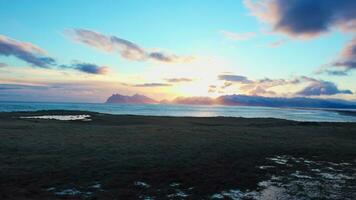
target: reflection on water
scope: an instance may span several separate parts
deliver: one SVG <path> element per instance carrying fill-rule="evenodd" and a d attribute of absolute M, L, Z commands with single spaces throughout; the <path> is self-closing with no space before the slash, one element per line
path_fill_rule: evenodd
<path fill-rule="evenodd" d="M 6 102 L 0 102 L 0 112 L 19 111 L 53 110 L 76 110 L 89 111 L 113 114 L 127 114 L 142 115 L 165 116 L 197 116 L 201 117 L 218 116 L 238 117 L 257 118 L 277 118 L 301 121 L 327 121 L 350 122 L 356 122 L 356 116 L 345 116 L 334 112 L 319 110 L 310 110 L 279 108 L 260 107 L 242 106 L 203 106 L 193 105 L 195 106 L 187 105 L 133 105 L 111 104 L 78 103 L 22 103 L 18 102 L 14 103 Z"/>

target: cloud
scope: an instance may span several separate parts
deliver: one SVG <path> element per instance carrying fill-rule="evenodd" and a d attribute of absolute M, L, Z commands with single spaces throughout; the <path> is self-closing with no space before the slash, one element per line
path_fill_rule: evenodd
<path fill-rule="evenodd" d="M 114 36 L 107 36 L 103 34 L 94 31 L 83 29 L 74 29 L 68 31 L 69 35 L 76 41 L 87 45 L 93 48 L 98 49 L 105 52 L 119 52 L 121 56 L 129 60 L 141 61 L 147 58 L 145 50 L 133 43 L 127 40 L 122 39 Z"/>
<path fill-rule="evenodd" d="M 70 69 L 78 71 L 89 74 L 102 75 L 104 75 L 108 73 L 109 71 L 109 67 L 105 66 L 101 66 L 91 63 L 87 63 L 83 62 L 73 61 L 74 63 L 67 65 L 59 65 L 60 68 L 65 69 Z"/>
<path fill-rule="evenodd" d="M 323 33 L 327 32 L 332 28 L 337 27 L 344 31 L 352 32 L 356 30 L 356 1 L 352 0 L 291 0 L 287 1 L 283 0 L 259 0 L 255 1 L 251 0 L 244 0 L 245 6 L 249 9 L 251 14 L 260 20 L 271 25 L 274 31 L 282 33 L 292 37 L 300 37 L 304 38 L 315 37 Z"/>
<path fill-rule="evenodd" d="M 221 31 L 221 32 L 225 38 L 230 39 L 228 40 L 238 41 L 247 40 L 257 35 L 253 32 L 237 33 L 232 32 L 228 31 Z"/>
<path fill-rule="evenodd" d="M 293 94 L 294 95 L 310 96 L 313 95 L 317 96 L 324 95 L 347 94 L 354 94 L 349 90 L 339 90 L 335 84 L 328 81 L 318 80 L 314 78 L 306 76 L 301 76 L 289 79 L 273 79 L 267 78 L 256 80 L 251 80 L 244 76 L 236 75 L 228 74 L 230 75 L 222 75 L 218 76 L 219 79 L 225 81 L 223 85 L 219 87 L 222 90 L 234 84 L 238 84 L 240 90 L 245 94 L 256 96 L 276 96 L 281 95 L 275 91 L 271 90 L 276 87 L 285 86 L 292 86 L 302 84 L 307 84 L 309 85 L 300 91 Z M 209 87 L 209 93 L 217 92 L 216 88 Z"/>
<path fill-rule="evenodd" d="M 240 86 L 240 90 L 250 95 L 260 95 L 265 96 L 263 95 L 273 96 L 277 94 L 269 89 L 279 86 L 281 86 L 297 84 L 301 81 L 298 79 L 287 80 L 285 79 L 273 79 L 265 78 L 259 80 L 251 81 L 247 84 Z"/>
<path fill-rule="evenodd" d="M 356 108 L 355 102 L 331 99 L 330 100 L 313 98 L 298 97 L 290 98 L 285 98 L 277 97 L 279 98 L 269 97 L 252 96 L 242 95 L 226 95 L 216 98 L 215 100 L 218 104 L 227 105 L 234 105 L 257 106 L 281 107 L 299 107 L 330 108 L 349 108 L 353 109 Z"/>
<path fill-rule="evenodd" d="M 220 87 L 220 89 L 224 89 L 229 87 L 233 85 L 233 83 L 228 81 L 223 82 L 225 83 Z"/>
<path fill-rule="evenodd" d="M 267 47 L 274 48 L 281 46 L 287 42 L 288 41 L 284 39 L 280 39 L 280 40 L 275 41 L 267 45 L 269 46 Z"/>
<path fill-rule="evenodd" d="M 218 78 L 219 80 L 223 80 L 233 82 L 247 83 L 252 82 L 246 78 L 248 77 L 237 75 L 233 75 L 227 74 L 229 75 L 224 74 L 226 75 L 219 75 Z"/>
<path fill-rule="evenodd" d="M 286 85 L 291 84 L 297 84 L 308 79 L 312 79 L 308 77 L 301 77 L 294 79 L 289 80 L 283 79 L 272 79 L 266 78 L 258 80 L 251 80 L 244 76 L 238 75 L 229 74 L 225 74 L 223 75 L 219 75 L 218 78 L 219 80 L 223 80 L 225 81 L 223 85 L 219 87 L 222 90 L 226 89 L 226 88 L 231 86 L 234 84 L 240 84 L 240 90 L 248 94 L 253 95 L 268 95 L 272 96 L 277 94 L 275 92 L 268 90 L 271 88 L 278 86 Z M 209 92 L 214 92 L 218 91 L 213 88 L 209 88 Z"/>
<path fill-rule="evenodd" d="M 319 74 L 325 73 L 329 75 L 344 76 L 349 75 L 349 71 L 356 69 L 356 38 L 354 38 L 348 42 L 342 50 L 340 54 L 337 59 L 333 62 L 322 67 L 314 73 Z"/>
<path fill-rule="evenodd" d="M 225 74 L 223 75 L 219 75 L 218 78 L 219 80 L 223 80 L 225 81 L 223 85 L 219 87 L 222 90 L 226 89 L 226 88 L 231 86 L 234 84 L 240 84 L 240 90 L 248 94 L 253 95 L 275 95 L 276 93 L 272 91 L 268 90 L 269 89 L 278 86 L 286 85 L 291 84 L 297 84 L 301 82 L 312 78 L 306 77 L 301 77 L 289 80 L 283 79 L 272 79 L 266 78 L 258 80 L 251 80 L 244 76 L 238 75 L 229 74 Z M 217 91 L 215 90 L 210 88 L 209 91 L 212 92 Z"/>
<path fill-rule="evenodd" d="M 338 89 L 336 85 L 334 83 L 327 81 L 315 81 L 311 83 L 311 84 L 300 91 L 296 93 L 297 95 L 308 96 L 315 96 L 326 95 L 345 94 L 354 94 L 349 90 L 342 90 Z"/>
<path fill-rule="evenodd" d="M 130 86 L 137 87 L 163 87 L 172 86 L 171 84 L 165 83 L 146 83 L 142 84 L 135 84 Z"/>
<path fill-rule="evenodd" d="M 36 67 L 46 68 L 50 68 L 54 66 L 59 66 L 58 67 L 63 69 L 68 68 L 74 69 L 85 73 L 94 74 L 106 74 L 108 70 L 108 67 L 102 66 L 98 66 L 94 64 L 86 63 L 78 63 L 67 66 L 68 65 L 58 65 L 55 60 L 47 55 L 47 53 L 42 49 L 30 43 L 17 41 L 7 37 L 0 35 L 0 55 L 9 56 L 14 56 Z M 8 66 L 4 63 L 0 63 L 0 67 Z"/>
<path fill-rule="evenodd" d="M 38 85 L 34 85 L 18 84 L 6 84 L 0 83 L 0 91 L 3 90 L 7 90 L 7 91 L 11 90 L 15 90 L 32 89 L 44 89 L 48 88 L 46 86 Z"/>
<path fill-rule="evenodd" d="M 105 66 L 99 66 L 94 64 L 88 63 L 79 63 L 72 65 L 72 67 L 77 70 L 85 73 L 94 74 L 101 74 L 101 75 L 109 73 L 108 72 L 109 68 Z"/>
<path fill-rule="evenodd" d="M 170 79 L 165 79 L 167 82 L 172 83 L 189 82 L 193 81 L 193 79 L 187 78 L 168 78 Z"/>
<path fill-rule="evenodd" d="M 257 86 L 253 88 L 253 89 L 248 92 L 249 95 L 258 96 L 258 95 L 262 95 L 265 96 L 263 95 L 271 96 L 276 95 L 276 92 L 267 90 L 262 87 L 257 85 Z"/>
<path fill-rule="evenodd" d="M 209 88 L 208 91 L 208 93 L 215 93 L 217 91 L 215 89 Z"/>
<path fill-rule="evenodd" d="M 101 102 L 105 100 L 109 94 L 111 94 L 113 90 L 119 89 L 126 93 L 125 88 L 120 88 L 115 82 L 99 81 L 85 81 L 75 80 L 63 82 L 58 82 L 54 80 L 50 81 L 50 82 L 38 80 L 34 82 L 24 82 L 24 80 L 15 80 L 5 83 L 0 83 L 0 88 L 3 89 L 0 93 L 0 101 L 35 101 L 58 102 Z"/>
<path fill-rule="evenodd" d="M 190 56 L 185 57 L 183 56 L 179 56 L 172 54 L 171 55 L 163 52 L 152 52 L 148 54 L 149 58 L 162 62 L 173 63 L 187 63 L 192 61 L 193 59 L 194 61 L 194 57 Z"/>
<path fill-rule="evenodd" d="M 51 66 L 56 64 L 54 59 L 50 57 L 47 56 L 45 51 L 38 47 L 30 43 L 18 41 L 7 37 L 2 35 L 0 35 L 0 55 L 7 56 L 13 56 L 30 64 L 33 66 L 37 67 L 48 68 Z"/>
<path fill-rule="evenodd" d="M 344 32 L 356 33 L 356 1 L 352 0 L 291 0 L 287 1 L 283 0 L 244 0 L 245 6 L 249 9 L 251 14 L 261 21 L 269 24 L 274 32 L 281 33 L 293 38 L 310 38 L 319 36 L 336 28 Z M 345 76 L 349 74 L 349 71 L 356 68 L 356 37 L 346 45 L 338 59 L 317 71 L 316 74 L 325 73 L 329 75 Z M 269 46 L 273 47 L 280 44 L 277 41 Z M 328 68 L 340 68 L 337 70 Z"/>
<path fill-rule="evenodd" d="M 213 85 L 209 85 L 208 89 L 208 93 L 214 93 L 217 91 L 217 87 L 219 86 Z"/>
<path fill-rule="evenodd" d="M 189 57 L 179 56 L 173 54 L 169 54 L 161 52 L 153 51 L 155 52 L 150 52 L 142 48 L 138 45 L 134 43 L 124 39 L 119 38 L 115 36 L 110 36 L 99 33 L 94 31 L 83 29 L 73 29 L 68 31 L 67 30 L 68 35 L 74 40 L 105 52 L 109 52 L 111 53 L 118 52 L 123 58 L 134 61 L 144 61 L 148 59 L 161 62 L 167 63 L 188 62 L 192 61 L 193 57 Z"/>
<path fill-rule="evenodd" d="M 113 36 L 111 36 L 110 39 L 111 43 L 113 47 L 112 48 L 118 50 L 122 57 L 123 57 L 129 60 L 132 60 L 141 61 L 146 59 L 146 52 L 141 48 L 137 45 L 129 41 Z"/>
<path fill-rule="evenodd" d="M 337 61 L 333 63 L 333 66 L 338 67 L 344 68 L 346 70 L 356 69 L 356 38 L 354 38 L 346 45 L 342 51 L 340 58 Z"/>
<path fill-rule="evenodd" d="M 316 74 L 326 73 L 326 74 L 334 76 L 345 76 L 349 75 L 347 71 L 343 70 L 339 71 L 341 70 L 335 70 L 323 69 L 318 71 L 317 70 Z"/>

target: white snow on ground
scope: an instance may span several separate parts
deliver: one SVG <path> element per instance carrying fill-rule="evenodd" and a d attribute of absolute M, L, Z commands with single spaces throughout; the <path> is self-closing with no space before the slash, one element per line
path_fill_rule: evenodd
<path fill-rule="evenodd" d="M 105 191 L 100 187 L 102 187 L 100 183 L 98 182 L 93 182 L 91 186 L 87 186 L 83 187 L 82 186 L 74 187 L 70 188 L 61 186 L 56 188 L 57 187 L 51 187 L 44 189 L 45 191 L 50 192 L 57 196 L 60 196 L 64 198 L 71 197 L 83 197 L 87 198 L 91 197 L 97 192 L 101 192 Z"/>
<path fill-rule="evenodd" d="M 184 198 L 190 196 L 183 191 L 179 189 L 176 189 L 176 192 L 172 194 L 167 195 L 167 197 L 172 198 L 177 197 Z"/>
<path fill-rule="evenodd" d="M 180 183 L 179 183 L 173 182 L 175 183 L 171 183 L 170 186 L 172 187 L 176 187 L 180 186 Z"/>
<path fill-rule="evenodd" d="M 144 182 L 140 181 L 136 181 L 135 183 L 134 181 L 134 185 L 139 187 L 148 188 L 150 187 L 150 185 Z"/>
<path fill-rule="evenodd" d="M 56 192 L 53 194 L 60 196 L 76 196 L 81 194 L 83 193 L 78 190 L 74 188 L 70 189 L 65 189 L 61 191 Z"/>
<path fill-rule="evenodd" d="M 213 194 L 211 197 L 211 199 L 224 199 L 224 196 L 222 194 L 218 193 L 219 194 Z"/>
<path fill-rule="evenodd" d="M 300 171 L 297 170 L 296 172 L 291 174 L 293 176 L 298 177 L 296 178 L 307 179 L 312 179 L 312 177 L 307 175 L 303 175 Z"/>
<path fill-rule="evenodd" d="M 139 199 L 144 200 L 154 200 L 155 198 L 150 196 L 142 195 L 141 196 L 140 194 Z"/>
<path fill-rule="evenodd" d="M 95 182 L 94 185 L 90 186 L 91 188 L 96 189 L 101 189 L 101 184 L 97 182 Z"/>
<path fill-rule="evenodd" d="M 338 163 L 314 160 L 308 160 L 301 157 L 295 157 L 284 155 L 266 158 L 265 166 L 256 166 L 256 168 L 270 175 L 268 179 L 262 181 L 257 184 L 257 188 L 253 190 L 243 190 L 238 187 L 228 188 L 224 190 L 216 192 L 212 194 L 207 194 L 206 199 L 252 200 L 273 200 L 277 199 L 284 200 L 297 200 L 302 199 L 306 200 L 317 199 L 326 199 L 335 200 L 339 199 L 348 200 L 353 200 L 356 195 L 356 161 L 348 163 Z M 156 188 L 143 181 L 136 181 L 133 183 L 140 191 L 137 197 L 142 200 L 153 200 L 162 196 L 168 199 L 187 199 L 194 198 L 194 187 L 189 187 L 182 183 L 172 181 L 165 188 Z M 67 197 L 92 197 L 97 192 L 103 191 L 99 182 L 94 182 L 86 187 L 79 187 L 70 189 L 66 188 L 58 189 L 51 187 L 45 190 L 58 196 Z M 276 175 L 276 169 L 284 165 L 282 169 Z"/>
<path fill-rule="evenodd" d="M 275 156 L 277 157 L 268 158 L 266 159 L 273 161 L 278 164 L 283 165 L 285 165 L 288 161 L 288 159 L 283 156 Z"/>
<path fill-rule="evenodd" d="M 264 169 L 275 168 L 275 166 L 259 166 L 259 169 Z"/>
<path fill-rule="evenodd" d="M 69 121 L 77 120 L 86 121 L 91 121 L 90 116 L 91 115 L 44 115 L 40 116 L 24 116 L 19 118 L 24 119 L 43 119 L 52 120 Z"/>
<path fill-rule="evenodd" d="M 47 191 L 52 191 L 56 189 L 55 187 L 50 187 L 45 190 Z"/>
<path fill-rule="evenodd" d="M 267 171 L 273 166 L 284 165 L 290 168 L 286 171 L 282 171 L 277 175 L 272 175 L 269 180 L 266 180 L 258 183 L 258 188 L 254 191 L 242 191 L 238 189 L 233 189 L 227 190 L 211 195 L 209 199 L 221 199 L 242 200 L 246 199 L 261 200 L 272 200 L 276 199 L 287 200 L 296 200 L 303 199 L 307 200 L 314 199 L 331 199 L 329 200 L 339 199 L 352 200 L 356 195 L 356 186 L 355 165 L 348 163 L 337 163 L 321 161 L 314 161 L 305 159 L 301 157 L 297 158 L 291 156 L 283 155 L 266 158 L 269 165 L 257 167 L 261 170 Z M 300 169 L 295 171 L 296 167 Z"/>

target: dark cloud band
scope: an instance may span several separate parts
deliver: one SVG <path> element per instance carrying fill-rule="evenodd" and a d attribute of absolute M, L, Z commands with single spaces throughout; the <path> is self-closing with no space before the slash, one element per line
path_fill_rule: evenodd
<path fill-rule="evenodd" d="M 259 0 L 255 1 L 249 0 L 244 0 L 245 4 L 250 10 L 252 15 L 256 16 L 260 20 L 269 23 L 275 31 L 283 33 L 293 37 L 307 37 L 316 36 L 329 30 L 334 27 L 338 27 L 344 31 L 356 31 L 356 1 L 352 0 L 273 0 Z"/>
<path fill-rule="evenodd" d="M 75 69 L 82 72 L 92 74 L 107 74 L 108 70 L 108 67 L 104 66 L 99 66 L 94 64 L 88 63 L 76 63 L 78 64 L 74 64 L 73 67 Z"/>
<path fill-rule="evenodd" d="M 7 56 L 13 56 L 30 64 L 36 67 L 49 68 L 54 65 L 56 65 L 56 63 L 54 59 L 46 55 L 45 51 L 34 45 L 30 43 L 17 41 L 13 39 L 0 35 L 0 55 Z"/>

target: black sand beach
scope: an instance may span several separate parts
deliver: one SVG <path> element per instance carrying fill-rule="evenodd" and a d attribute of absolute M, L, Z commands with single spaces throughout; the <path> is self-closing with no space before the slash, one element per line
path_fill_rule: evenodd
<path fill-rule="evenodd" d="M 30 112 L 0 113 L 0 199 L 220 199 L 277 199 L 336 199 L 353 199 L 356 195 L 356 123 L 332 123 L 298 122 L 276 119 L 255 119 L 220 117 L 203 118 L 181 117 L 164 117 L 113 115 L 76 111 L 42 111 Z M 73 115 L 84 114 L 90 115 L 91 121 L 66 121 L 19 118 L 25 116 L 56 115 Z"/>

